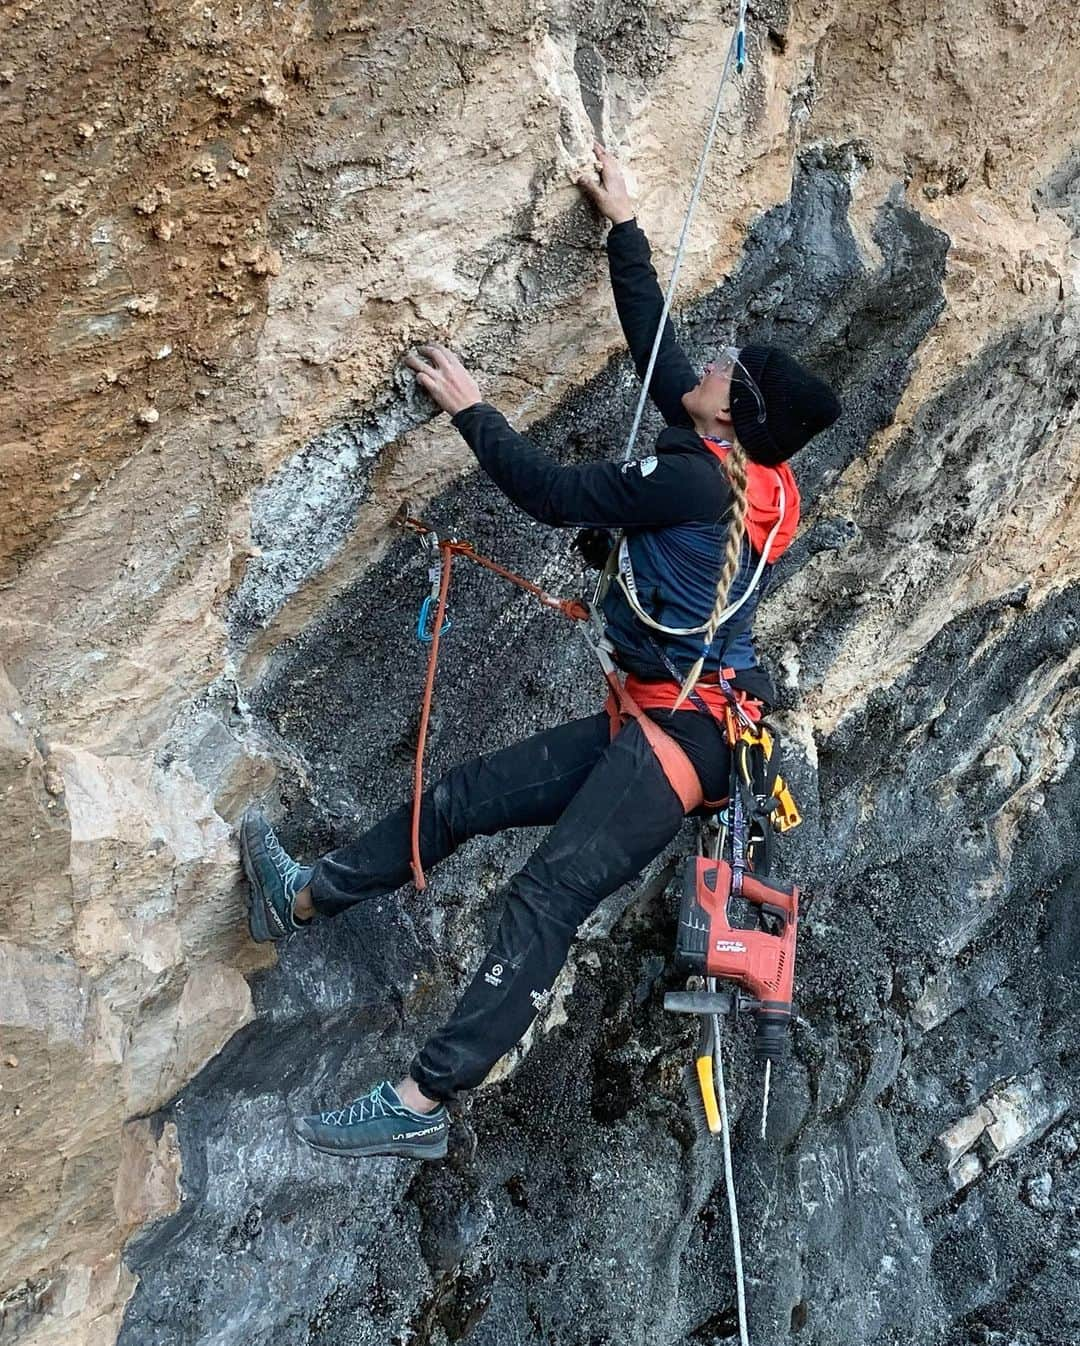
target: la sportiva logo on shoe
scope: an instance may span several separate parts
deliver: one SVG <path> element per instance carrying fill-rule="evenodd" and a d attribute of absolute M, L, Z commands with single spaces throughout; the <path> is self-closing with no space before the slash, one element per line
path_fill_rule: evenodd
<path fill-rule="evenodd" d="M 427 1128 L 406 1133 L 394 1133 L 392 1137 L 393 1141 L 405 1141 L 416 1138 L 438 1133 L 442 1130 L 441 1125 L 434 1125 Z"/>

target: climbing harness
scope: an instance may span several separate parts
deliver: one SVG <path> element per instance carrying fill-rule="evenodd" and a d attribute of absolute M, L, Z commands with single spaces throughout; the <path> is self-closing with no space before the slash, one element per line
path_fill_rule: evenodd
<path fill-rule="evenodd" d="M 652 719 L 647 715 L 620 679 L 613 657 L 613 648 L 603 633 L 603 619 L 593 607 L 589 612 L 583 633 L 599 664 L 608 687 L 608 697 L 604 707 L 609 716 L 612 739 L 629 720 L 635 721 L 656 757 L 669 783 L 679 799 L 686 815 L 703 805 L 704 795 L 700 779 L 684 749 Z"/>

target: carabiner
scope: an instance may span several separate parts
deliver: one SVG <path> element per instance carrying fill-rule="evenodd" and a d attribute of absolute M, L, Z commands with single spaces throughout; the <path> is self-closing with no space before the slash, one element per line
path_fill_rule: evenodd
<path fill-rule="evenodd" d="M 423 601 L 418 618 L 416 632 L 417 638 L 424 643 L 431 643 L 434 637 L 433 626 L 434 618 L 437 607 L 437 596 L 430 594 Z M 451 619 L 446 615 L 440 636 L 445 635 L 452 625 Z"/>

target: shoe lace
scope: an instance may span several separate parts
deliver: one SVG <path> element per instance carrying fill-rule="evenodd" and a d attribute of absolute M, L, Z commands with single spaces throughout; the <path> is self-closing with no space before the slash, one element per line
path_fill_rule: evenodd
<path fill-rule="evenodd" d="M 297 881 L 304 868 L 285 851 L 275 833 L 271 828 L 266 835 L 265 842 L 267 853 L 282 877 L 287 889 L 290 893 L 295 891 L 297 887 Z"/>
<path fill-rule="evenodd" d="M 390 1116 L 390 1109 L 382 1094 L 382 1083 L 374 1087 L 368 1094 L 355 1099 L 341 1108 L 320 1113 L 321 1122 L 326 1125 L 347 1126 L 363 1122 L 377 1116 Z"/>

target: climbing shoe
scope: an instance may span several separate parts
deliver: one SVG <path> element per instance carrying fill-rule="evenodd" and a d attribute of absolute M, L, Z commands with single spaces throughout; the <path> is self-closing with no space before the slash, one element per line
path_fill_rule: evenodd
<path fill-rule="evenodd" d="M 249 884 L 248 907 L 250 933 L 256 942 L 281 939 L 292 931 L 310 925 L 310 920 L 297 920 L 294 915 L 295 897 L 310 881 L 314 869 L 303 867 L 286 853 L 266 819 L 259 810 L 248 810 L 241 823 L 239 836 L 242 861 Z"/>
<path fill-rule="evenodd" d="M 390 1083 L 384 1080 L 367 1094 L 339 1108 L 310 1115 L 293 1121 L 296 1132 L 310 1147 L 325 1153 L 349 1157 L 388 1155 L 424 1159 L 438 1159 L 446 1156 L 449 1119 L 445 1106 L 441 1105 L 428 1114 L 417 1113 L 405 1106 Z"/>

